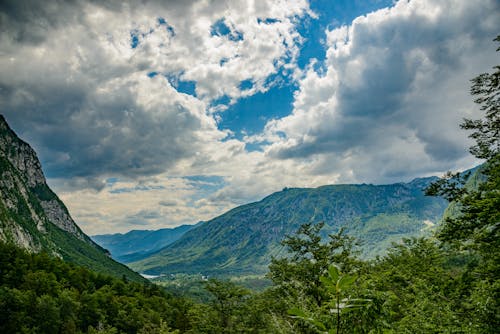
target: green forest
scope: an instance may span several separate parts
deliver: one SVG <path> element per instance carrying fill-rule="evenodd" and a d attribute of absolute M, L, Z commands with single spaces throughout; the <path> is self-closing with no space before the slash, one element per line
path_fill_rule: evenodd
<path fill-rule="evenodd" d="M 481 182 L 466 184 L 467 175 L 450 173 L 426 189 L 429 196 L 443 196 L 453 205 L 432 237 L 405 240 L 401 243 L 393 245 L 385 255 L 372 260 L 361 260 L 356 249 L 356 240 L 342 231 L 330 235 L 328 240 L 322 240 L 320 234 L 323 224 L 304 223 L 296 233 L 285 238 L 282 243 L 288 250 L 289 256 L 272 260 L 267 277 L 272 284 L 262 292 L 251 291 L 231 281 L 212 279 L 202 282 L 208 297 L 206 301 L 175 295 L 152 283 L 140 283 L 96 273 L 42 253 L 32 254 L 8 244 L 0 244 L 0 333 L 496 333 L 500 327 L 500 257 L 499 247 L 500 207 L 500 66 L 496 66 L 492 73 L 481 74 L 472 80 L 471 94 L 484 114 L 482 119 L 467 119 L 460 125 L 475 142 L 470 151 L 472 155 L 485 161 L 480 170 Z"/>

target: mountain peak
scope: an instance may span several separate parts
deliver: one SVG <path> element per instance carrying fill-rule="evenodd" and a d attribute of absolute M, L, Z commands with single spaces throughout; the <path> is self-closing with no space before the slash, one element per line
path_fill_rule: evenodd
<path fill-rule="evenodd" d="M 45 184 L 45 178 L 40 163 L 34 150 L 25 142 L 19 138 L 9 126 L 4 117 L 0 114 L 0 156 L 8 160 L 16 169 L 20 171 L 25 181 L 31 187 Z"/>

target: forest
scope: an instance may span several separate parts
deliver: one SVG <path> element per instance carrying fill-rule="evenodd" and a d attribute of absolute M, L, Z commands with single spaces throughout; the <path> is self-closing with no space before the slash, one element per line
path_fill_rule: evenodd
<path fill-rule="evenodd" d="M 461 126 L 475 142 L 470 151 L 472 155 L 486 162 L 480 167 L 481 183 L 467 184 L 468 175 L 449 173 L 427 189 L 428 196 L 444 196 L 453 206 L 431 238 L 406 239 L 392 246 L 385 255 L 372 260 L 361 260 L 356 250 L 356 241 L 342 230 L 323 241 L 320 236 L 322 224 L 304 223 L 296 233 L 285 238 L 282 243 L 288 250 L 288 256 L 272 260 L 267 277 L 273 284 L 261 292 L 250 291 L 229 280 L 210 279 L 202 284 L 210 298 L 204 302 L 184 296 L 175 295 L 152 283 L 138 283 L 93 272 L 42 253 L 32 254 L 8 244 L 0 245 L 0 333 L 496 333 L 500 327 L 500 257 L 499 247 L 500 207 L 500 66 L 496 66 L 493 72 L 481 74 L 472 80 L 471 94 L 484 114 L 482 119 L 465 119 Z"/>

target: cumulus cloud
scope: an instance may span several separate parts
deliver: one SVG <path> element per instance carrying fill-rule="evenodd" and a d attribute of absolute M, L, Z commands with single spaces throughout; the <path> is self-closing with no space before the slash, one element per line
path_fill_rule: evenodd
<path fill-rule="evenodd" d="M 35 146 L 50 177 L 85 177 L 89 186 L 100 186 L 102 178 L 109 174 L 135 177 L 163 172 L 185 158 L 204 152 L 203 146 L 222 140 L 228 133 L 219 130 L 210 109 L 213 101 L 223 96 L 231 101 L 269 89 L 268 77 L 282 71 L 293 70 L 301 37 L 296 31 L 294 22 L 299 17 L 310 14 L 306 1 L 257 3 L 249 4 L 245 1 L 219 1 L 205 2 L 183 1 L 141 3 L 114 1 L 109 2 L 61 1 L 53 0 L 40 4 L 30 1 L 4 1 L 0 7 L 2 34 L 0 41 L 2 56 L 0 60 L 0 105 L 13 127 Z M 221 21 L 230 32 L 220 31 L 214 34 L 214 26 Z M 240 83 L 245 80 L 253 83 L 251 89 L 240 89 Z M 186 83 L 193 85 L 192 92 L 180 87 Z M 230 37 L 237 32 L 242 38 Z"/>
<path fill-rule="evenodd" d="M 466 134 L 456 130 L 463 117 L 479 117 L 468 93 L 471 78 L 495 65 L 497 55 L 492 40 L 498 32 L 499 2 L 486 0 L 473 3 L 465 1 L 423 1 L 399 1 L 394 7 L 381 10 L 356 19 L 352 24 L 327 31 L 327 58 L 319 71 L 313 63 L 300 82 L 300 87 L 295 96 L 293 115 L 267 123 L 267 133 L 274 141 L 267 150 L 267 154 L 278 159 L 302 159 L 312 157 L 319 158 L 311 173 L 326 174 L 338 171 L 342 180 L 369 182 L 385 182 L 413 176 L 419 173 L 429 173 L 472 163 L 467 152 Z"/>

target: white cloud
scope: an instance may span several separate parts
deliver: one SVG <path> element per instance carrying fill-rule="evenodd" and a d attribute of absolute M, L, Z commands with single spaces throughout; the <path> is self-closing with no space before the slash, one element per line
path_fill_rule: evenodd
<path fill-rule="evenodd" d="M 56 180 L 51 181 L 60 189 L 59 196 L 67 205 L 73 217 L 84 231 L 90 235 L 111 232 L 125 232 L 132 229 L 156 229 L 176 226 L 180 224 L 193 224 L 201 220 L 207 220 L 232 207 L 227 205 L 222 207 L 216 203 L 207 203 L 197 208 L 192 199 L 200 189 L 193 185 L 186 179 L 179 177 L 167 177 L 163 175 L 159 175 L 154 178 L 146 178 L 139 180 L 119 180 L 106 186 L 99 192 L 88 189 L 64 191 L 62 186 L 58 185 Z"/>
<path fill-rule="evenodd" d="M 274 143 L 266 150 L 270 156 L 280 159 L 299 159 L 313 157 L 319 161 L 310 173 L 329 174 L 334 171 L 340 174 L 340 180 L 364 182 L 389 182 L 452 168 L 470 167 L 473 162 L 467 152 L 466 134 L 457 128 L 463 117 L 481 117 L 468 94 L 471 78 L 491 68 L 497 60 L 492 40 L 498 32 L 499 6 L 496 1 L 400 1 L 393 8 L 381 10 L 355 20 L 352 25 L 338 28 L 327 32 L 327 55 L 324 72 L 318 73 L 311 67 L 300 81 L 300 88 L 295 97 L 293 115 L 270 122 L 267 126 L 267 133 Z M 277 133 L 282 135 L 276 140 Z"/>
<path fill-rule="evenodd" d="M 285 62 L 292 64 L 299 50 L 297 44 L 300 39 L 294 25 L 295 18 L 309 14 L 306 0 L 290 2 L 278 1 L 262 4 L 243 1 L 153 2 L 146 4 L 112 2 L 108 4 L 49 2 L 44 9 L 17 2 L 0 12 L 6 32 L 0 39 L 3 55 L 0 61 L 0 105 L 15 127 L 40 153 L 49 176 L 98 178 L 103 175 L 116 174 L 130 177 L 163 172 L 185 158 L 204 152 L 203 146 L 214 144 L 226 136 L 228 132 L 218 130 L 209 106 L 212 100 L 225 95 L 233 100 L 269 89 L 264 83 L 270 75 L 278 72 Z M 213 25 L 222 18 L 231 29 L 243 35 L 242 40 L 232 40 L 226 35 L 212 35 Z M 195 81 L 197 97 L 189 96 L 162 76 L 173 76 L 178 81 Z M 244 79 L 254 82 L 252 89 L 240 90 L 239 85 Z M 276 23 L 264 24 L 260 19 L 275 18 Z M 146 75 L 154 72 L 159 73 L 152 79 Z M 23 23 L 16 21 L 19 17 L 26 19 Z M 68 15 L 63 19 L 58 16 L 63 13 Z M 48 23 L 37 27 L 38 22 Z M 87 184 L 99 184 L 95 180 Z M 33 19 L 38 14 L 41 20 Z"/>

